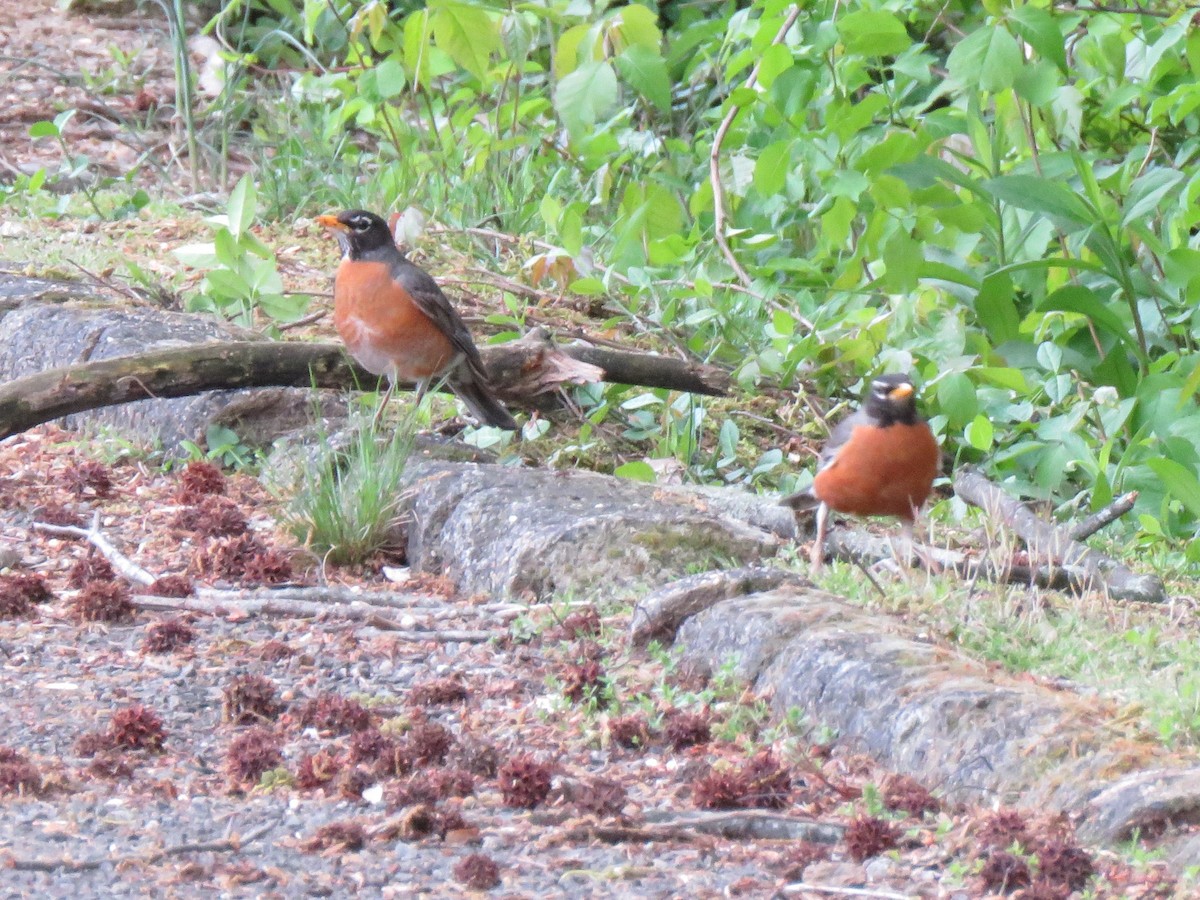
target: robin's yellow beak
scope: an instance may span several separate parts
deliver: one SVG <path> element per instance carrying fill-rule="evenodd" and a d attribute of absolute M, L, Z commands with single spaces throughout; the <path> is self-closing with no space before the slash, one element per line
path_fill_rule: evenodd
<path fill-rule="evenodd" d="M 888 395 L 889 399 L 895 401 L 901 401 L 910 397 L 914 391 L 913 385 L 909 384 L 900 384 L 891 390 Z"/>
<path fill-rule="evenodd" d="M 338 231 L 345 232 L 349 230 L 347 225 L 338 220 L 337 215 L 329 214 L 315 216 L 315 221 L 320 225 L 326 228 Z"/>

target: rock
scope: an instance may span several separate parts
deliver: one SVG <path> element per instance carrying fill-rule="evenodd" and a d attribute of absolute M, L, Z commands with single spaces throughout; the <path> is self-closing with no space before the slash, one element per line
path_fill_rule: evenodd
<path fill-rule="evenodd" d="M 418 571 L 445 572 L 465 595 L 480 592 L 489 596 L 516 598 L 561 596 L 602 598 L 638 585 L 653 587 L 699 568 L 754 563 L 774 555 L 782 543 L 772 534 L 709 511 L 703 501 L 619 478 L 580 472 L 558 472 L 488 465 L 423 462 L 413 467 L 407 478 L 411 492 L 408 559 Z"/>
<path fill-rule="evenodd" d="M 253 337 L 252 333 L 211 317 L 146 308 L 125 308 L 99 304 L 23 302 L 0 317 L 0 382 L 56 367 L 140 353 L 156 348 Z M 75 429 L 96 425 L 114 428 L 133 440 L 173 450 L 186 440 L 203 445 L 209 425 L 222 425 L 234 429 L 243 443 L 253 446 L 265 444 L 278 435 L 309 422 L 314 393 L 304 389 L 268 388 L 264 389 L 212 392 L 198 396 L 164 400 L 147 400 L 80 413 L 61 420 L 65 427 Z M 0 284 L 0 297 L 5 289 L 20 297 L 20 287 L 32 290 L 39 286 L 26 280 L 14 285 Z"/>
<path fill-rule="evenodd" d="M 1200 813 L 1200 769 L 1194 760 L 1173 756 L 1153 741 L 1118 737 L 1107 726 L 1117 711 L 1101 702 L 998 673 L 948 648 L 922 640 L 900 622 L 865 611 L 799 582 L 782 582 L 776 589 L 715 602 L 688 618 L 676 633 L 687 663 L 704 673 L 732 662 L 735 674 L 769 697 L 778 716 L 797 708 L 889 768 L 938 786 L 949 801 L 980 803 L 989 798 L 1032 808 L 1049 807 L 1073 813 L 1082 839 L 1112 844 L 1128 839 L 1136 828 L 1157 833 L 1170 823 L 1196 821 Z M 687 594 L 695 578 L 659 591 Z"/>

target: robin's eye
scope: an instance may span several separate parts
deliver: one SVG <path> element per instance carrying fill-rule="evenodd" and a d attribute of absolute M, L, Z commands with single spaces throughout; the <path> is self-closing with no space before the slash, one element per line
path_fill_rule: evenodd
<path fill-rule="evenodd" d="M 363 218 L 355 218 L 351 223 L 354 230 L 361 232 L 368 230 L 370 225 L 369 221 Z"/>

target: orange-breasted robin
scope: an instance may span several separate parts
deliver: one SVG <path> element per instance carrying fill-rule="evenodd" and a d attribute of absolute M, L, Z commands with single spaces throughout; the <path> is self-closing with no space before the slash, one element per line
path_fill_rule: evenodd
<path fill-rule="evenodd" d="M 799 512 L 817 509 L 817 535 L 810 555 L 814 569 L 819 569 L 822 562 L 829 510 L 864 516 L 895 516 L 901 520 L 906 538 L 910 543 L 916 514 L 929 495 L 941 462 L 940 448 L 927 422 L 917 413 L 915 388 L 907 374 L 891 374 L 874 378 L 861 408 L 836 425 L 820 455 L 817 473 L 811 486 L 780 501 Z"/>
<path fill-rule="evenodd" d="M 389 379 L 389 387 L 380 405 L 381 412 L 397 381 L 416 381 L 418 404 L 431 383 L 442 378 L 481 423 L 513 430 L 519 425 L 490 389 L 480 355 L 463 320 L 433 279 L 400 251 L 385 220 L 361 209 L 316 217 L 316 221 L 334 234 L 343 253 L 334 285 L 334 325 L 352 357 L 366 370 Z"/>

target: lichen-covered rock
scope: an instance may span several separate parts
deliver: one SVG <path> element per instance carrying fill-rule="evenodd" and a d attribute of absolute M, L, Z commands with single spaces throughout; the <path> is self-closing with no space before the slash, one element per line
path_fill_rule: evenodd
<path fill-rule="evenodd" d="M 1194 759 L 1172 755 L 1155 742 L 1109 728 L 1119 711 L 1104 702 L 998 673 L 948 648 L 920 638 L 900 622 L 857 608 L 830 594 L 793 582 L 775 589 L 712 603 L 683 622 L 676 635 L 692 668 L 711 671 L 731 662 L 735 673 L 769 696 L 778 715 L 797 708 L 893 770 L 936 784 L 949 800 L 978 803 L 989 797 L 1021 806 L 1058 808 L 1075 813 L 1083 838 L 1111 843 L 1127 839 L 1134 829 L 1159 833 L 1166 824 L 1200 820 L 1200 768 Z"/>
<path fill-rule="evenodd" d="M 769 533 L 709 511 L 704 501 L 618 478 L 582 472 L 560 472 L 485 465 L 426 462 L 415 465 L 409 475 L 410 500 L 409 559 L 413 567 L 448 574 L 465 594 L 480 592 L 492 596 L 544 598 L 553 595 L 600 597 L 636 586 L 652 587 L 696 570 L 755 562 L 775 554 L 781 542 Z"/>

